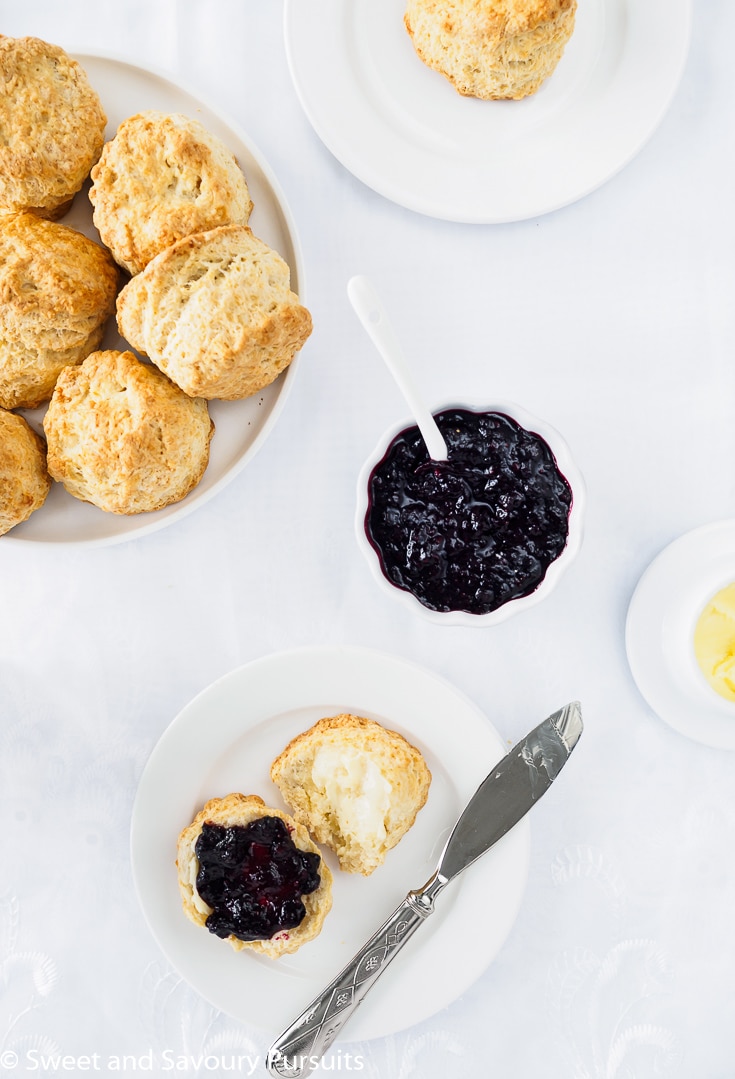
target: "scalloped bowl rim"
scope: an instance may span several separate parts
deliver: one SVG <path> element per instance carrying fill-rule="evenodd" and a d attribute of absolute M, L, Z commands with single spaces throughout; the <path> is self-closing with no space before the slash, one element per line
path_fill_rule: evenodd
<path fill-rule="evenodd" d="M 377 552 L 367 538 L 365 520 L 368 508 L 368 481 L 373 468 L 383 457 L 394 438 L 408 428 L 416 426 L 416 420 L 410 416 L 393 424 L 383 433 L 376 446 L 363 465 L 358 476 L 355 527 L 358 545 L 367 562 L 373 577 L 382 590 L 411 610 L 434 624 L 481 628 L 498 624 L 536 605 L 550 594 L 577 555 L 582 543 L 586 496 L 584 481 L 566 441 L 556 428 L 510 400 L 497 400 L 488 402 L 466 401 L 450 402 L 431 409 L 434 414 L 454 409 L 505 414 L 528 430 L 539 435 L 550 447 L 559 469 L 571 487 L 572 496 L 567 543 L 558 557 L 552 562 L 539 586 L 529 595 L 510 600 L 497 609 L 485 614 L 474 614 L 464 611 L 439 612 L 426 607 L 410 592 L 391 583 L 384 575 Z"/>

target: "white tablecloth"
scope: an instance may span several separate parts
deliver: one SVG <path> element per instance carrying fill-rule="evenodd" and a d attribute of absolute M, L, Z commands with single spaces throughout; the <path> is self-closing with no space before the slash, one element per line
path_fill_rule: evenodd
<path fill-rule="evenodd" d="M 734 753 L 708 748 L 673 732 L 644 702 L 631 676 L 623 643 L 626 611 L 638 578 L 662 547 L 691 528 L 733 515 L 735 242 L 732 43 L 735 11 L 729 0 L 696 0 L 691 54 L 671 109 L 642 152 L 602 188 L 566 209 L 523 223 L 473 227 L 430 219 L 386 201 L 348 173 L 325 149 L 301 109 L 286 66 L 281 5 L 274 0 L 95 0 L 0 2 L 0 30 L 9 35 L 35 34 L 72 50 L 111 53 L 163 70 L 236 120 L 268 158 L 290 204 L 304 252 L 307 298 L 316 326 L 279 424 L 249 466 L 206 506 L 160 532 L 115 546 L 87 549 L 0 544 L 0 806 L 2 810 L 0 897 L 0 1063 L 9 1075 L 45 1070 L 165 1070 L 167 1060 L 189 1075 L 225 1074 L 232 1053 L 250 1054 L 260 1075 L 272 1031 L 249 1028 L 210 1007 L 166 962 L 142 917 L 131 880 L 128 827 L 137 784 L 151 749 L 182 706 L 219 676 L 258 657 L 307 644 L 364 646 L 429 666 L 469 696 L 510 743 L 567 699 L 582 700 L 587 728 L 572 763 L 532 820 L 531 871 L 517 920 L 499 955 L 469 992 L 423 1024 L 387 1038 L 351 1045 L 364 1075 L 436 1079 L 486 1072 L 507 1079 L 652 1079 L 730 1079 L 735 1073 L 731 1036 L 735 992 Z M 518 401 L 562 430 L 587 481 L 588 509 L 583 551 L 552 597 L 523 616 L 488 630 L 444 629 L 404 611 L 376 588 L 354 542 L 352 517 L 356 474 L 383 429 L 406 414 L 405 406 L 346 301 L 345 281 L 357 272 L 371 274 L 384 296 L 430 401 L 495 397 Z M 456 948 L 461 954 L 493 915 L 490 895 Z"/>

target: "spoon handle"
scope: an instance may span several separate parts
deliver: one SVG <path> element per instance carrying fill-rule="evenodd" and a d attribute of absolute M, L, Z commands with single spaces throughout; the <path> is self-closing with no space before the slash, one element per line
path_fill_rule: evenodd
<path fill-rule="evenodd" d="M 347 286 L 348 297 L 363 326 L 387 365 L 405 398 L 426 444 L 430 456 L 433 460 L 442 461 L 447 459 L 448 453 L 446 443 L 433 417 L 417 391 L 399 341 L 388 319 L 382 304 L 370 280 L 364 276 L 355 276 L 350 279 Z"/>

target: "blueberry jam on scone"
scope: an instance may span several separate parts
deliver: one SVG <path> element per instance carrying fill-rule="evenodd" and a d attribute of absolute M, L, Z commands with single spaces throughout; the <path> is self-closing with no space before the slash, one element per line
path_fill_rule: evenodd
<path fill-rule="evenodd" d="M 259 796 L 236 793 L 209 800 L 179 836 L 177 850 L 178 883 L 185 913 L 191 921 L 227 941 L 236 952 L 246 949 L 274 958 L 293 953 L 319 934 L 332 903 L 332 874 L 305 827 L 280 810 L 266 805 Z"/>
<path fill-rule="evenodd" d="M 195 884 L 199 895 L 213 909 L 206 921 L 208 930 L 223 939 L 231 934 L 244 941 L 267 939 L 279 932 L 295 928 L 303 921 L 307 911 L 301 897 L 315 891 L 320 885 L 319 867 L 321 860 L 318 854 L 297 850 L 282 819 L 268 816 L 258 819 L 245 826 L 225 826 L 205 823 L 194 848 L 200 865 Z"/>

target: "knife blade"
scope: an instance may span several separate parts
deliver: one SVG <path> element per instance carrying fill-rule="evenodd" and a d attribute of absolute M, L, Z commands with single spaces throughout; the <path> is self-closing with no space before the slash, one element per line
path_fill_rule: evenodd
<path fill-rule="evenodd" d="M 403 902 L 332 982 L 273 1043 L 268 1052 L 266 1066 L 271 1075 L 297 1078 L 312 1072 L 380 975 L 416 930 L 433 911 L 436 897 L 450 881 L 484 854 L 522 818 L 549 788 L 568 759 L 582 732 L 583 727 L 580 703 L 575 701 L 568 704 L 538 725 L 495 766 L 475 792 L 452 830 L 433 874 L 422 888 L 410 891 Z"/>

